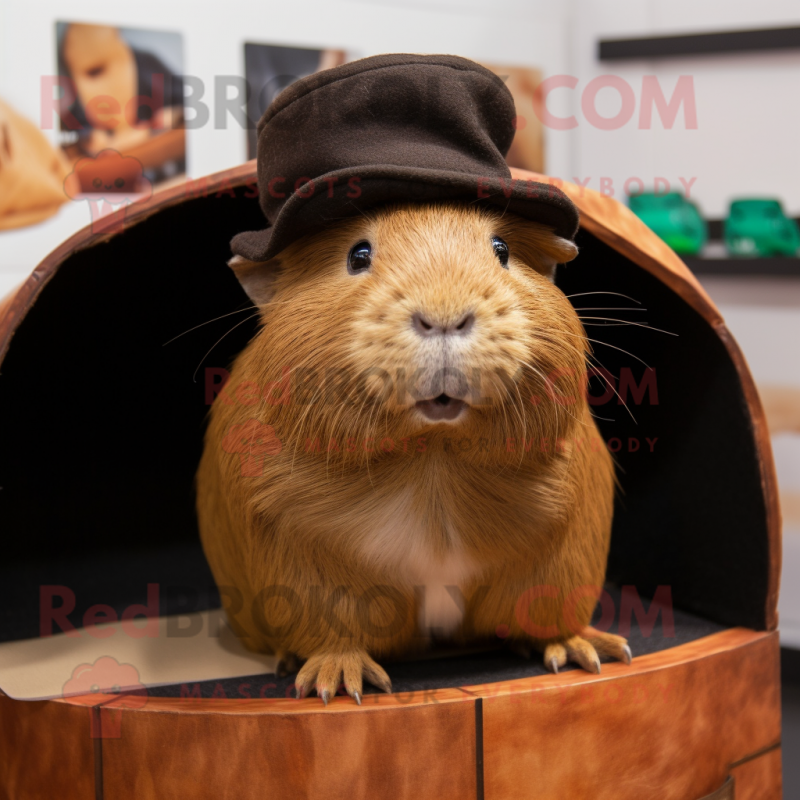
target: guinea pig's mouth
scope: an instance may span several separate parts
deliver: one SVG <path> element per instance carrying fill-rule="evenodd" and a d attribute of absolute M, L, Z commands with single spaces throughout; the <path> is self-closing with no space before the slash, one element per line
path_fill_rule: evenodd
<path fill-rule="evenodd" d="M 430 421 L 452 421 L 458 418 L 467 408 L 467 404 L 463 401 L 449 396 L 443 393 L 433 399 L 422 400 L 415 403 L 415 407 Z"/>

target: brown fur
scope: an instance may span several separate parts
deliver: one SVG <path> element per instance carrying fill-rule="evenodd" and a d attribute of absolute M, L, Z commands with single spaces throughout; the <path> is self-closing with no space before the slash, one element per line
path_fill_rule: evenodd
<path fill-rule="evenodd" d="M 463 621 L 449 635 L 460 642 L 503 635 L 544 650 L 551 669 L 571 658 L 592 669 L 596 661 L 591 642 L 603 653 L 623 657 L 624 639 L 592 636 L 580 640 L 573 625 L 587 625 L 604 579 L 614 496 L 613 464 L 605 447 L 590 447 L 601 439 L 584 397 L 585 339 L 576 311 L 549 278 L 554 264 L 573 259 L 576 247 L 535 223 L 466 205 L 400 206 L 345 221 L 290 246 L 275 261 L 259 265 L 234 259 L 232 266 L 250 295 L 261 305 L 262 329 L 237 358 L 223 397 L 216 398 L 211 414 L 198 480 L 198 514 L 203 545 L 218 584 L 235 588 L 231 621 L 250 648 L 309 659 L 297 679 L 301 691 L 335 692 L 343 674 L 347 690 L 358 699 L 362 675 L 388 689 L 388 679 L 367 654 L 376 658 L 404 654 L 427 642 L 428 631 L 421 629 L 419 586 L 431 578 L 458 585 L 444 616 L 463 604 Z M 470 395 L 467 414 L 453 423 L 426 422 L 413 407 L 416 397 L 381 392 L 382 380 L 367 382 L 366 391 L 350 384 L 349 403 L 328 393 L 320 379 L 310 389 L 317 403 L 273 405 L 263 396 L 254 405 L 237 400 L 237 388 L 249 382 L 260 388 L 279 380 L 286 366 L 299 378 L 302 369 L 342 369 L 356 377 L 369 367 L 409 376 L 419 368 L 422 388 L 433 387 L 431 352 L 411 328 L 410 315 L 422 309 L 431 318 L 453 322 L 469 310 L 475 314 L 474 330 L 452 346 L 447 364 L 470 376 L 481 370 L 481 391 Z M 263 474 L 243 477 L 239 454 L 226 452 L 220 443 L 233 426 L 251 419 L 272 426 L 282 443 L 281 453 L 258 457 Z M 348 251 L 357 241 L 370 240 L 375 253 L 370 273 L 350 275 L 346 267 Z M 491 236 L 504 237 L 511 254 L 508 271 L 500 266 L 491 245 Z M 564 599 L 578 587 L 591 587 L 575 606 L 572 629 L 563 611 Z M 524 597 L 531 587 L 551 586 L 558 597 Z M 567 399 L 557 403 L 545 383 L 546 376 L 556 376 L 555 390 Z M 246 384 L 240 398 L 252 402 L 257 390 Z M 459 449 L 454 440 L 490 443 Z M 391 453 L 380 449 L 379 442 L 390 440 L 396 444 Z M 526 620 L 555 630 L 532 632 Z M 437 602 L 444 608 L 449 596 L 439 593 Z"/>

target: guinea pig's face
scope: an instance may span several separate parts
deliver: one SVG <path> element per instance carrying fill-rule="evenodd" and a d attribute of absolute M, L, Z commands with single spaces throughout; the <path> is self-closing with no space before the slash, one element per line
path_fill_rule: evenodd
<path fill-rule="evenodd" d="M 533 222 L 464 204 L 390 207 L 339 224 L 335 228 L 291 246 L 272 265 L 239 265 L 237 272 L 250 295 L 264 304 L 263 325 L 253 354 L 258 363 L 269 364 L 274 381 L 283 365 L 295 370 L 300 388 L 284 413 L 300 421 L 303 437 L 358 437 L 396 440 L 405 436 L 470 435 L 505 437 L 563 434 L 581 390 L 585 355 L 583 330 L 572 306 L 550 280 L 554 265 L 574 258 L 576 247 Z"/>

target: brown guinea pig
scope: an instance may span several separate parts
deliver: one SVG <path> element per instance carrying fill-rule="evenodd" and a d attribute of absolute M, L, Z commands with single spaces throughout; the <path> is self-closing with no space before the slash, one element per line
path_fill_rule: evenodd
<path fill-rule="evenodd" d="M 538 648 L 553 672 L 570 660 L 595 673 L 601 669 L 598 654 L 631 661 L 625 639 L 587 627 L 604 579 L 611 528 L 614 486 L 613 464 L 589 411 L 585 390 L 587 340 L 575 310 L 551 280 L 555 264 L 574 259 L 577 248 L 539 224 L 473 205 L 440 204 L 383 207 L 292 243 L 273 261 L 254 264 L 237 256 L 229 263 L 261 314 L 261 329 L 232 365 L 230 380 L 213 404 L 197 483 L 200 535 L 216 580 L 228 595 L 231 625 L 251 649 L 278 654 L 285 664 L 304 660 L 296 680 L 298 697 L 315 688 L 325 702 L 342 686 L 360 703 L 363 678 L 387 692 L 391 681 L 375 659 L 410 653 L 436 638 L 465 643 L 506 636 L 521 649 Z"/>

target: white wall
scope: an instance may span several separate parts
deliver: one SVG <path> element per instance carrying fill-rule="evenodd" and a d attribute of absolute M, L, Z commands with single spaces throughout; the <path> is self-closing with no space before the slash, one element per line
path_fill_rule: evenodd
<path fill-rule="evenodd" d="M 758 53 L 644 61 L 599 62 L 595 43 L 600 38 L 619 38 L 800 25 L 800 4 L 795 0 L 623 0 L 576 0 L 573 31 L 573 74 L 580 80 L 575 92 L 580 97 L 588 82 L 600 74 L 615 74 L 625 79 L 636 95 L 636 113 L 624 127 L 609 132 L 592 126 L 579 114 L 579 135 L 574 138 L 573 175 L 592 179 L 588 186 L 598 189 L 600 176 L 611 177 L 618 196 L 626 179 L 634 175 L 652 183 L 656 176 L 664 177 L 680 189 L 679 178 L 696 179 L 691 190 L 706 217 L 724 218 L 731 198 L 744 195 L 780 196 L 791 216 L 800 216 L 800 160 L 797 147 L 800 135 L 800 52 Z M 697 113 L 697 130 L 687 130 L 681 111 L 672 129 L 664 129 L 656 116 L 650 131 L 637 128 L 643 75 L 656 75 L 668 99 L 680 75 L 693 76 Z M 606 87 L 597 97 L 597 109 L 603 116 L 612 117 L 622 108 L 618 92 Z"/>
<path fill-rule="evenodd" d="M 543 0 L 439 0 L 433 4 L 421 1 L 317 0 L 289 3 L 272 0 L 226 0 L 219 2 L 180 0 L 138 0 L 134 4 L 99 0 L 37 0 L 33 2 L 0 2 L 0 96 L 32 120 L 40 120 L 40 76 L 56 74 L 55 20 L 82 21 L 129 27 L 180 31 L 184 37 L 184 72 L 203 79 L 209 103 L 216 75 L 244 75 L 244 41 L 315 47 L 343 48 L 358 57 L 384 52 L 441 52 L 458 54 L 499 65 L 528 65 L 541 68 L 545 74 L 558 74 L 570 71 L 569 3 Z M 88 203 L 67 203 L 55 219 L 21 231 L 0 234 L 0 296 L 69 235 L 90 222 Z M 240 164 L 246 159 L 246 134 L 231 117 L 226 128 L 218 130 L 211 124 L 187 132 L 187 172 L 194 178 Z M 560 137 L 546 143 L 549 170 L 567 175 L 570 164 L 569 143 Z M 559 114 L 569 113 L 566 99 L 553 108 Z M 54 143 L 56 131 L 46 131 Z"/>
<path fill-rule="evenodd" d="M 546 129 L 547 172 L 600 189 L 604 177 L 620 198 L 625 181 L 634 175 L 650 185 L 658 175 L 676 186 L 694 179 L 691 190 L 707 217 L 723 217 L 730 198 L 741 194 L 780 195 L 792 215 L 800 215 L 800 90 L 800 53 L 756 54 L 645 62 L 599 62 L 595 56 L 599 38 L 800 24 L 800 4 L 795 0 L 701 0 L 423 0 L 306 0 L 301 3 L 231 0 L 224 3 L 141 0 L 134 4 L 93 0 L 39 0 L 35 3 L 0 3 L 0 96 L 35 121 L 40 117 L 39 77 L 55 73 L 55 20 L 66 19 L 178 31 L 184 35 L 185 72 L 204 80 L 207 101 L 213 103 L 214 75 L 242 75 L 244 41 L 344 48 L 357 56 L 390 51 L 451 52 L 489 62 L 537 66 L 548 76 L 567 74 L 579 80 L 575 90 L 557 89 L 549 95 L 548 109 L 559 117 L 575 116 L 579 126 L 570 131 Z M 0 293 L 4 274 L 25 272 L 74 230 L 89 222 L 89 209 L 65 207 L 57 219 L 17 234 L 0 234 Z M 637 128 L 643 75 L 656 75 L 668 98 L 681 74 L 694 77 L 698 130 L 686 130 L 682 112 L 671 130 L 664 130 L 656 114 L 651 131 Z M 246 157 L 245 134 L 231 118 L 222 131 L 210 124 L 187 132 L 188 172 L 193 178 L 241 163 Z M 589 81 L 601 74 L 620 75 L 634 89 L 637 113 L 619 130 L 600 130 L 585 120 L 580 99 Z M 612 117 L 620 108 L 619 94 L 607 87 L 597 95 L 598 113 Z"/>

